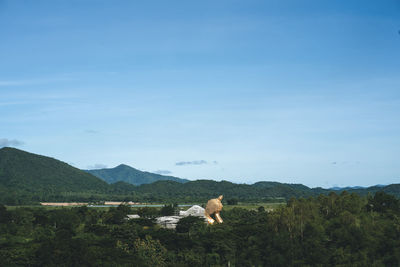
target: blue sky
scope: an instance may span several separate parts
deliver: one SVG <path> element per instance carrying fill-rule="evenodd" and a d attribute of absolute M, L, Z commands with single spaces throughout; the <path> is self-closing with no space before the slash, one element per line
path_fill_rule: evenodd
<path fill-rule="evenodd" d="M 326 187 L 399 183 L 400 177 L 400 1 L 88 1 L 0 1 L 0 146 L 12 146 L 35 153 L 51 156 L 80 168 L 113 167 L 123 162 L 139 169 L 193 179 L 222 179 L 240 183 L 268 180 Z"/>

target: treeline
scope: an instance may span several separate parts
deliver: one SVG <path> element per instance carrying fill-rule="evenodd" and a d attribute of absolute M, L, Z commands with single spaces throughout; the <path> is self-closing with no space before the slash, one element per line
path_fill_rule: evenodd
<path fill-rule="evenodd" d="M 318 195 L 306 186 L 285 184 L 270 182 L 263 182 L 252 185 L 242 184 L 237 184 L 226 181 L 217 182 L 210 180 L 198 180 L 185 183 L 180 183 L 172 181 L 160 181 L 150 184 L 144 184 L 140 186 L 136 186 L 123 182 L 119 182 L 109 185 L 105 188 L 100 188 L 94 187 L 90 190 L 71 190 L 61 185 L 57 185 L 50 188 L 34 187 L 28 189 L 24 186 L 8 188 L 0 188 L 0 203 L 7 205 L 13 205 L 36 204 L 40 202 L 95 202 L 109 200 L 122 201 L 176 203 L 188 203 L 205 202 L 209 199 L 221 194 L 225 195 L 225 199 L 236 199 L 241 202 L 260 202 L 277 201 L 277 199 L 287 200 L 291 197 L 304 197 Z"/>
<path fill-rule="evenodd" d="M 227 181 L 197 180 L 185 183 L 180 183 L 172 181 L 158 181 L 154 183 L 137 186 L 123 182 L 119 182 L 98 188 L 95 187 L 90 190 L 73 191 L 63 186 L 55 186 L 48 188 L 34 188 L 16 187 L 8 188 L 0 186 L 0 203 L 7 205 L 16 205 L 37 204 L 41 202 L 88 202 L 92 203 L 110 200 L 120 201 L 175 203 L 192 203 L 205 202 L 209 199 L 219 195 L 224 195 L 224 201 L 231 199 L 235 199 L 240 202 L 277 202 L 286 201 L 293 197 L 315 197 L 321 194 L 328 194 L 334 191 L 320 188 L 309 188 L 300 184 L 286 184 L 275 182 L 259 182 L 251 185 L 245 184 L 237 184 Z M 393 184 L 383 187 L 372 187 L 364 189 L 357 189 L 347 191 L 366 196 L 369 192 L 373 194 L 380 191 L 400 197 L 400 184 Z M 333 192 L 339 193 L 343 191 L 337 190 Z"/>
<path fill-rule="evenodd" d="M 285 184 L 274 182 L 260 182 L 252 185 L 246 184 L 238 184 L 227 181 L 199 180 L 183 183 L 179 183 L 172 181 L 160 181 L 150 184 L 144 184 L 133 189 L 136 192 L 145 200 L 151 202 L 161 201 L 166 199 L 179 202 L 181 201 L 190 202 L 206 201 L 209 199 L 222 194 L 227 198 L 235 198 L 242 202 L 263 202 L 268 200 L 277 198 L 304 197 L 313 195 L 317 195 L 309 188 L 301 185 L 291 184 Z"/>
<path fill-rule="evenodd" d="M 227 181 L 199 180 L 183 183 L 179 183 L 172 181 L 160 181 L 150 184 L 144 184 L 140 186 L 132 188 L 141 198 L 147 201 L 162 201 L 166 199 L 179 202 L 201 201 L 205 201 L 218 195 L 224 195 L 225 198 L 235 198 L 242 202 L 264 202 L 281 198 L 287 200 L 293 197 L 297 198 L 302 197 L 315 197 L 321 194 L 328 194 L 332 192 L 340 193 L 344 190 L 335 190 L 319 188 L 310 188 L 301 184 L 291 184 L 275 182 L 269 182 L 265 181 L 252 184 L 238 184 Z M 365 196 L 371 193 L 373 194 L 380 191 L 400 197 L 400 184 L 393 184 L 383 187 L 379 187 L 375 186 L 361 189 L 353 189 L 345 190 L 348 192 L 352 192 Z"/>
<path fill-rule="evenodd" d="M 306 198 L 290 199 L 286 206 L 282 206 L 271 212 L 267 212 L 261 207 L 257 210 L 248 210 L 237 208 L 227 211 L 222 210 L 223 224 L 208 226 L 202 221 L 193 217 L 188 217 L 179 221 L 176 231 L 161 228 L 148 219 L 125 220 L 126 214 L 137 212 L 126 206 L 122 206 L 108 210 L 83 207 L 48 210 L 41 208 L 18 208 L 10 209 L 0 206 L 0 262 L 5 266 L 198 266 L 400 266 L 400 204 L 398 199 L 383 192 L 378 192 L 374 196 L 362 197 L 356 194 L 344 192 L 339 195 L 334 193 Z"/>

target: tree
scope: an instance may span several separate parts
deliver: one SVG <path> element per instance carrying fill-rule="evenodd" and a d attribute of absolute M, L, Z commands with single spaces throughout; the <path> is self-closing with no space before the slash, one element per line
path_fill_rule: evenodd
<path fill-rule="evenodd" d="M 161 208 L 160 213 L 163 216 L 170 216 L 174 215 L 175 211 L 175 208 L 171 205 L 165 205 Z"/>
<path fill-rule="evenodd" d="M 8 223 L 10 220 L 11 216 L 9 212 L 8 212 L 6 207 L 4 205 L 0 204 L 0 223 Z"/>
<path fill-rule="evenodd" d="M 134 250 L 135 254 L 142 262 L 143 266 L 150 266 L 148 267 L 157 266 L 166 266 L 166 258 L 167 250 L 161 244 L 158 240 L 154 240 L 151 236 L 148 235 L 143 239 L 138 238 L 134 243 Z"/>
<path fill-rule="evenodd" d="M 380 191 L 376 193 L 372 199 L 370 197 L 369 201 L 368 206 L 373 208 L 372 209 L 375 211 L 380 212 L 384 212 L 388 210 L 393 210 L 391 211 L 399 212 L 400 210 L 400 201 L 393 196 L 385 193 L 386 192 Z"/>
<path fill-rule="evenodd" d="M 204 226 L 205 226 L 205 223 L 203 219 L 195 216 L 188 216 L 179 220 L 176 227 L 176 231 L 179 233 L 187 233 L 193 228 Z"/>
<path fill-rule="evenodd" d="M 140 217 L 148 218 L 152 218 L 157 216 L 159 213 L 157 209 L 153 207 L 140 207 L 137 212 Z"/>
<path fill-rule="evenodd" d="M 104 216 L 104 222 L 108 224 L 119 224 L 123 223 L 126 217 L 126 213 L 119 209 L 110 209 Z"/>
<path fill-rule="evenodd" d="M 120 212 L 124 213 L 125 216 L 130 213 L 131 213 L 131 210 L 130 206 L 124 204 L 120 204 L 116 209 L 119 211 L 122 211 Z"/>
<path fill-rule="evenodd" d="M 238 203 L 238 199 L 236 198 L 230 198 L 232 199 L 227 199 L 227 204 L 230 205 L 237 205 Z"/>

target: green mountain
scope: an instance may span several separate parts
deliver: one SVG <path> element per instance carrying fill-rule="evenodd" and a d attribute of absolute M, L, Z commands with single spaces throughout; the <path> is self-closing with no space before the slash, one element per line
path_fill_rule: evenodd
<path fill-rule="evenodd" d="M 98 170 L 97 175 L 102 174 L 110 182 L 117 182 L 110 184 L 92 175 L 53 158 L 37 155 L 13 148 L 0 148 L 0 203 L 13 205 L 22 204 L 33 204 L 42 201 L 53 201 L 57 202 L 72 201 L 79 201 L 88 202 L 106 200 L 160 202 L 167 203 L 177 202 L 181 203 L 200 202 L 204 203 L 209 199 L 222 194 L 226 200 L 233 199 L 250 202 L 267 201 L 274 199 L 288 199 L 292 197 L 306 197 L 333 192 L 340 194 L 343 190 L 337 190 L 318 188 L 312 188 L 299 184 L 290 184 L 275 182 L 258 182 L 254 184 L 238 184 L 226 181 L 201 180 L 189 181 L 169 176 L 165 176 L 139 171 L 124 164 L 112 169 Z M 392 184 L 385 186 L 376 186 L 365 188 L 347 188 L 348 192 L 363 195 L 382 191 L 400 198 L 400 184 Z M 111 173 L 114 180 L 107 178 Z M 142 184 L 138 187 L 131 183 Z"/>
<path fill-rule="evenodd" d="M 19 202 L 42 201 L 48 199 L 55 200 L 61 196 L 69 196 L 78 198 L 78 195 L 87 194 L 87 195 L 105 193 L 109 192 L 110 188 L 108 184 L 100 179 L 79 169 L 73 167 L 68 164 L 52 158 L 34 154 L 13 148 L 5 147 L 0 149 L 0 202 L 7 203 Z"/>
<path fill-rule="evenodd" d="M 144 172 L 131 167 L 127 165 L 122 164 L 114 168 L 108 168 L 92 170 L 84 170 L 87 172 L 109 183 L 113 183 L 121 181 L 135 185 L 149 184 L 161 180 L 167 180 L 174 181 L 180 183 L 185 183 L 190 180 L 175 177 L 171 176 L 166 176 L 148 172 Z"/>

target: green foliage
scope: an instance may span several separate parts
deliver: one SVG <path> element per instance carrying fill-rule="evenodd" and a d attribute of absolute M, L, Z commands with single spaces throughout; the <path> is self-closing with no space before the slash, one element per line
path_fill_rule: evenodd
<path fill-rule="evenodd" d="M 137 213 L 140 217 L 147 218 L 153 218 L 160 215 L 159 210 L 157 208 L 153 207 L 142 207 L 138 209 Z"/>
<path fill-rule="evenodd" d="M 170 216 L 174 215 L 176 209 L 175 209 L 173 205 L 165 205 L 161 208 L 160 213 L 160 215 L 165 216 Z"/>
<path fill-rule="evenodd" d="M 258 212 L 265 212 L 265 208 L 262 206 L 260 206 L 257 208 Z"/>
<path fill-rule="evenodd" d="M 125 220 L 125 215 L 131 212 L 130 208 L 124 205 L 107 210 L 93 209 L 87 207 L 54 209 L 34 208 L 22 208 L 8 209 L 0 205 L 0 265 L 5 266 L 193 266 L 400 266 L 400 211 L 398 207 L 398 200 L 383 192 L 369 197 L 361 197 L 357 194 L 344 192 L 340 194 L 321 195 L 316 198 L 294 198 L 270 212 L 237 208 L 221 211 L 225 223 L 208 226 L 202 219 L 190 216 L 179 220 L 176 231 L 162 228 L 146 219 Z M 143 214 L 154 214 L 155 210 L 142 208 Z"/>
<path fill-rule="evenodd" d="M 141 261 L 142 266 L 146 266 L 150 267 L 157 266 L 166 266 L 166 254 L 167 250 L 162 246 L 158 240 L 153 240 L 151 236 L 147 235 L 143 240 L 139 238 L 135 240 L 134 245 L 134 250 L 138 257 Z"/>
<path fill-rule="evenodd" d="M 237 205 L 238 203 L 238 199 L 236 198 L 229 198 L 231 199 L 227 199 L 227 201 L 226 201 L 228 205 Z"/>
<path fill-rule="evenodd" d="M 204 219 L 198 217 L 192 216 L 187 216 L 189 217 L 185 217 L 179 220 L 176 227 L 176 232 L 181 233 L 187 233 L 191 230 L 196 228 L 197 230 L 202 228 L 206 225 L 204 223 Z"/>
<path fill-rule="evenodd" d="M 11 218 L 11 217 L 10 213 L 9 213 L 4 205 L 0 204 L 0 224 L 3 223 L 3 224 L 6 223 L 10 222 Z"/>
<path fill-rule="evenodd" d="M 399 212 L 400 210 L 400 201 L 393 196 L 387 194 L 382 191 L 380 191 L 375 194 L 373 198 L 369 198 L 368 205 L 369 203 L 369 208 L 375 211 L 380 212 L 390 211 Z"/>

